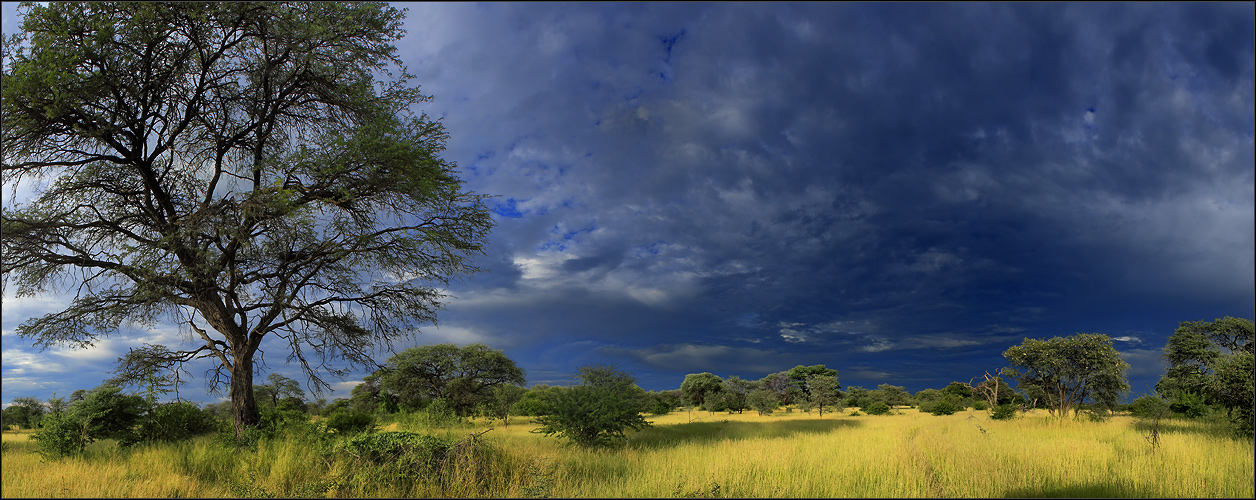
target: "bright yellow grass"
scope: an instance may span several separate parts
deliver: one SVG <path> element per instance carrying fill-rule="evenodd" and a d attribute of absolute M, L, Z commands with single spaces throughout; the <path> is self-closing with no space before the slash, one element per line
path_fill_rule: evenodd
<path fill-rule="evenodd" d="M 1233 438 L 1215 424 L 1176 421 L 1163 425 L 1160 448 L 1153 451 L 1132 417 L 1115 417 L 1104 423 L 1058 420 L 1039 413 L 1008 421 L 993 421 L 983 412 L 963 412 L 942 418 L 903 408 L 897 416 L 859 416 L 778 412 L 770 416 L 685 412 L 654 418 L 654 427 L 630 435 L 628 446 L 610 450 L 586 450 L 529 431 L 537 427 L 526 418 L 514 418 L 509 428 L 498 426 L 484 437 L 535 471 L 493 484 L 483 496 L 520 497 L 548 474 L 548 495 L 559 497 L 668 497 L 689 496 L 756 497 L 1253 497 L 1253 441 Z M 218 468 L 224 477 L 254 470 L 254 484 L 268 492 L 286 493 L 326 475 L 329 469 L 296 443 L 266 443 L 255 452 L 223 452 L 207 438 L 178 446 L 153 447 L 130 453 L 115 451 L 110 443 L 95 443 L 87 457 L 45 463 L 24 443 L 28 434 L 4 433 L 3 497 L 102 496 L 107 497 L 228 496 L 233 492 L 204 470 Z M 391 496 L 395 493 L 361 485 L 349 490 L 355 495 Z M 478 430 L 463 428 L 437 432 L 452 436 Z M 188 463 L 201 464 L 195 477 L 188 475 Z"/>

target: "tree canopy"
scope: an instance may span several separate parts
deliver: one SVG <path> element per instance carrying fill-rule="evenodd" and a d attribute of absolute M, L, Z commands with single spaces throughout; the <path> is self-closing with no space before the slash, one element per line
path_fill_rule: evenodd
<path fill-rule="evenodd" d="M 1078 410 L 1080 404 L 1090 401 L 1112 408 L 1129 387 L 1126 377 L 1129 364 L 1122 359 L 1107 335 L 1095 333 L 1079 333 L 1068 337 L 1055 337 L 1046 340 L 1025 338 L 1021 345 L 1010 347 L 1003 354 L 1012 366 L 1023 370 L 1010 369 L 1006 372 L 1022 387 L 1031 386 L 1041 388 L 1049 408 L 1064 417 L 1070 409 Z M 971 396 L 971 387 L 967 390 Z"/>
<path fill-rule="evenodd" d="M 23 35 L 5 40 L 1 140 L 3 185 L 31 195 L 3 207 L 2 283 L 24 297 L 61 289 L 74 295 L 66 310 L 27 320 L 16 331 L 39 346 L 91 346 L 97 339 L 129 325 L 179 324 L 197 344 L 165 355 L 177 362 L 211 357 L 218 367 L 207 380 L 214 389 L 228 378 L 237 435 L 259 419 L 252 380 L 264 339 L 277 337 L 290 362 L 300 363 L 317 389 L 330 387 L 320 375 L 349 373 L 343 366 L 374 367 L 372 351 L 435 321 L 449 281 L 475 271 L 468 259 L 480 253 L 493 222 L 481 196 L 464 190 L 454 164 L 439 157 L 448 136 L 442 124 L 413 109 L 431 99 L 412 85 L 392 43 L 403 35 L 403 12 L 382 3 L 97 2 L 24 4 Z"/>
<path fill-rule="evenodd" d="M 395 398 L 398 404 L 411 408 L 423 407 L 428 401 L 438 398 L 448 399 L 457 413 L 468 416 L 478 405 L 492 400 L 494 387 L 506 385 L 522 386 L 526 382 L 524 370 L 516 365 L 504 352 L 479 343 L 470 344 L 464 347 L 446 343 L 420 346 L 404 350 L 391 357 L 382 369 L 374 374 L 378 379 L 378 390 Z"/>

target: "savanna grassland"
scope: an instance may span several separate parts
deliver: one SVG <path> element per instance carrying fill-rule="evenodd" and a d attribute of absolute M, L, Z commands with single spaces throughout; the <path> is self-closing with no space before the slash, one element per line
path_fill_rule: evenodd
<path fill-rule="evenodd" d="M 184 443 L 121 449 L 112 441 L 94 442 L 83 456 L 57 460 L 42 459 L 27 433 L 4 432 L 3 497 L 188 497 L 275 496 L 695 497 L 1253 497 L 1253 440 L 1235 437 L 1224 423 L 1194 420 L 1165 420 L 1160 423 L 1159 446 L 1152 449 L 1146 424 L 1126 415 L 1100 422 L 1051 418 L 1040 410 L 1009 421 L 995 421 L 979 410 L 940 417 L 901 407 L 894 416 L 777 412 L 771 415 L 680 412 L 650 419 L 654 426 L 631 434 L 625 446 L 609 449 L 584 449 L 530 431 L 537 427 L 527 418 L 512 418 L 510 427 L 478 421 L 455 428 L 427 429 L 408 421 L 387 422 L 379 431 L 403 430 L 454 438 L 485 432 L 475 441 L 488 450 L 447 471 L 405 483 L 373 481 L 348 459 L 324 454 L 295 437 L 263 441 L 254 449 L 238 450 L 206 435 Z"/>

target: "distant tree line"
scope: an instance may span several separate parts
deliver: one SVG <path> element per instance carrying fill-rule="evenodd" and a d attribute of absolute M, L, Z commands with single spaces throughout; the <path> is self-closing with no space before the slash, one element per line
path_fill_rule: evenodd
<path fill-rule="evenodd" d="M 1227 317 L 1210 322 L 1182 322 L 1162 350 L 1169 367 L 1153 393 L 1122 404 L 1130 389 L 1126 374 L 1129 366 L 1120 356 L 1108 335 L 1087 333 L 1048 339 L 1027 339 L 1003 352 L 1009 366 L 962 381 L 909 393 L 905 387 L 882 383 L 874 389 L 839 384 L 838 371 L 823 365 L 800 365 L 753 379 L 702 372 L 687 374 L 676 390 L 644 391 L 631 374 L 611 365 L 580 366 L 567 385 L 537 384 L 525 389 L 525 372 L 503 352 L 478 343 L 460 347 L 453 344 L 426 345 L 399 352 L 354 388 L 348 398 L 310 400 L 298 381 L 273 372 L 252 388 L 263 416 L 253 439 L 289 424 L 317 417 L 326 433 L 370 432 L 381 418 L 422 418 L 427 425 L 451 425 L 473 416 L 509 424 L 512 416 L 534 417 L 539 432 L 593 447 L 624 442 L 627 431 L 649 426 L 643 415 L 664 415 L 677 410 L 740 413 L 750 410 L 768 416 L 779 410 L 835 414 L 852 408 L 851 414 L 886 415 L 909 409 L 945 416 L 967 409 L 990 412 L 994 418 L 1014 418 L 1017 413 L 1040 407 L 1058 417 L 1103 419 L 1117 410 L 1148 418 L 1226 418 L 1241 435 L 1253 435 L 1253 328 L 1251 320 Z M 32 397 L 17 397 L 0 413 L 4 428 L 39 428 L 35 438 L 50 455 L 71 455 L 98 439 L 115 439 L 125 446 L 148 441 L 173 441 L 209 432 L 231 430 L 232 404 L 226 401 L 199 406 L 179 399 L 178 388 L 184 379 L 174 365 L 151 362 L 160 355 L 134 351 L 120 359 L 113 377 L 94 388 L 42 401 Z M 173 392 L 173 401 L 159 402 Z"/>

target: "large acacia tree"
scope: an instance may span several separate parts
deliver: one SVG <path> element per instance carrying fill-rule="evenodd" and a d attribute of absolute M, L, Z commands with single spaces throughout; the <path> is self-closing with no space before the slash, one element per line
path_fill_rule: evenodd
<path fill-rule="evenodd" d="M 491 401 L 497 386 L 521 386 L 526 382 L 525 371 L 503 352 L 478 343 L 462 347 L 452 344 L 439 344 L 420 346 L 401 351 L 389 359 L 383 368 L 370 376 L 378 380 L 378 391 L 395 398 L 397 402 L 411 408 L 418 407 L 437 398 L 447 398 L 459 414 L 468 415 L 480 404 Z"/>
<path fill-rule="evenodd" d="M 372 351 L 435 321 L 448 282 L 475 270 L 469 260 L 481 251 L 492 222 L 483 196 L 464 191 L 454 165 L 440 157 L 447 135 L 440 123 L 413 109 L 430 98 L 411 85 L 392 43 L 403 35 L 401 11 L 378 3 L 25 3 L 21 36 L 5 39 L 3 70 L 3 183 L 11 194 L 2 212 L 4 285 L 23 297 L 58 290 L 74 295 L 67 309 L 25 321 L 16 332 L 44 348 L 55 344 L 85 347 L 125 326 L 170 321 L 181 325 L 194 344 L 166 354 L 179 362 L 208 357 L 217 361 L 208 378 L 212 389 L 228 383 L 237 433 L 259 420 L 252 379 L 264 339 L 277 338 L 289 361 L 300 363 L 316 388 L 327 388 L 319 373 L 344 374 L 343 366 L 375 367 Z"/>
<path fill-rule="evenodd" d="M 1003 354 L 1013 367 L 1005 371 L 1021 388 L 1036 387 L 1043 393 L 1049 410 L 1063 418 L 1071 408 L 1076 413 L 1082 403 L 1089 401 L 1111 408 L 1115 406 L 1122 395 L 1130 390 L 1126 374 L 1130 365 L 1120 357 L 1109 336 L 1096 333 L 1079 333 L 1068 337 L 1054 337 L 1050 339 L 1024 339 L 1021 345 L 1010 347 Z"/>

